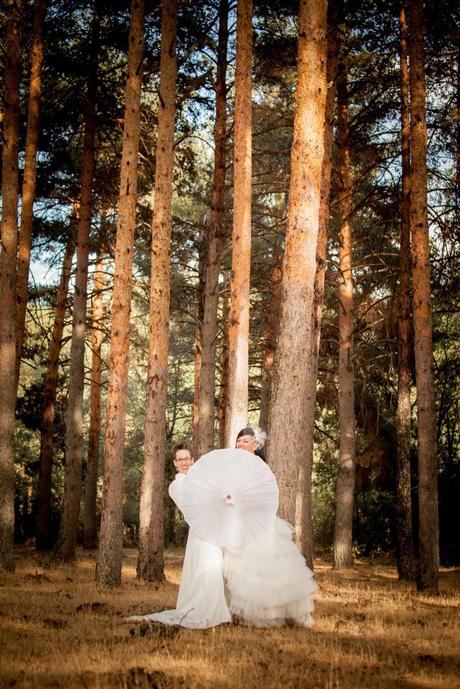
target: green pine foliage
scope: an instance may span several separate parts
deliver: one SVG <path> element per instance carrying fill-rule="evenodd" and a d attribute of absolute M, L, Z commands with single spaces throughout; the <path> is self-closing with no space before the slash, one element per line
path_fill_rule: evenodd
<path fill-rule="evenodd" d="M 353 187 L 357 457 L 355 536 L 357 553 L 391 552 L 395 545 L 396 372 L 400 178 L 398 30 L 398 2 L 349 0 L 341 28 L 349 77 L 350 123 Z M 72 206 L 78 197 L 86 71 L 91 4 L 82 0 L 52 1 L 46 17 L 44 78 L 33 245 L 33 265 L 49 264 L 49 276 L 32 286 L 17 413 L 16 455 L 17 475 L 17 539 L 32 537 L 39 446 L 37 421 L 60 255 L 69 236 L 73 235 Z M 451 563 L 460 561 L 460 542 L 457 529 L 460 480 L 459 372 L 460 354 L 458 213 L 460 201 L 456 162 L 459 154 L 458 83 L 459 75 L 458 12 L 448 0 L 428 1 L 426 7 L 427 110 L 428 114 L 429 214 L 432 261 L 435 378 L 437 395 L 442 560 Z M 205 255 L 212 185 L 214 96 L 218 2 L 180 2 L 178 43 L 179 61 L 174 179 L 168 415 L 168 442 L 191 437 L 196 332 L 200 311 L 200 256 Z M 255 2 L 253 174 L 253 231 L 250 352 L 249 421 L 257 422 L 270 296 L 270 276 L 285 231 L 296 72 L 296 2 Z M 148 327 L 148 301 L 159 69 L 159 6 L 155 3 L 147 12 L 136 237 L 125 471 L 125 515 L 127 543 L 136 543 L 138 495 L 143 457 L 143 434 Z M 105 248 L 107 277 L 104 357 L 106 361 L 122 131 L 129 10 L 127 1 L 101 2 L 101 44 L 97 91 L 97 150 L 91 256 L 94 262 L 97 241 Z M 334 518 L 334 487 L 338 450 L 337 349 L 338 220 L 336 164 L 334 156 L 330 213 L 330 234 L 319 368 L 314 475 L 314 525 L 318 550 L 327 553 L 331 547 Z M 219 315 L 217 404 L 230 268 L 230 234 L 232 222 L 232 159 L 235 8 L 231 9 L 230 64 L 228 71 L 228 172 Z M 53 524 L 58 522 L 64 457 L 62 417 L 65 406 L 68 346 L 64 345 L 60 368 L 53 482 Z M 182 543 L 185 528 L 178 515 L 168 507 L 168 542 Z M 23 93 L 24 140 L 29 52 L 25 43 Z M 414 398 L 413 453 L 416 472 L 416 419 Z M 101 236 L 101 212 L 107 214 L 107 227 Z M 103 421 L 107 374 L 103 372 Z M 169 460 L 166 481 L 172 479 L 173 469 Z M 29 7 L 23 22 L 30 27 Z"/>

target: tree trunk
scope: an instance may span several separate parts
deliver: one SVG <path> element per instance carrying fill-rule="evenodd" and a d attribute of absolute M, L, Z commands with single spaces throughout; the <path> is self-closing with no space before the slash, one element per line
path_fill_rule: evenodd
<path fill-rule="evenodd" d="M 333 125 L 334 119 L 338 57 L 337 52 L 337 34 L 339 7 L 339 0 L 331 0 L 328 5 L 327 64 L 327 77 L 328 89 L 327 93 L 324 132 L 324 153 L 321 177 L 321 194 L 319 228 L 316 256 L 316 267 L 313 300 L 311 344 L 312 348 L 307 370 L 307 387 L 314 393 L 307 399 L 306 424 L 308 431 L 306 448 L 300 459 L 297 493 L 295 530 L 297 543 L 307 562 L 312 569 L 314 556 L 313 543 L 312 511 L 311 496 L 317 378 L 325 277 L 330 208 L 329 204 L 332 161 Z"/>
<path fill-rule="evenodd" d="M 457 74 L 456 97 L 456 109 L 457 113 L 456 128 L 456 198 L 457 206 L 460 206 L 460 35 L 458 34 L 457 49 Z"/>
<path fill-rule="evenodd" d="M 226 84 L 228 25 L 228 0 L 221 0 L 219 12 L 219 36 L 217 62 L 216 93 L 216 117 L 214 131 L 214 149 L 215 153 L 210 226 L 204 296 L 204 307 L 202 337 L 202 362 L 199 404 L 200 431 L 198 456 L 214 448 L 215 402 L 215 366 L 217 331 L 217 318 L 219 294 L 219 279 L 225 203 L 226 147 Z"/>
<path fill-rule="evenodd" d="M 18 163 L 20 116 L 20 96 L 19 92 L 21 67 L 20 54 L 22 0 L 8 0 L 5 33 L 5 60 L 2 183 L 2 212 L 0 260 L 0 377 L 2 388 L 0 399 L 0 569 L 14 571 L 13 541 L 14 537 L 14 461 L 13 438 L 15 421 L 16 387 L 15 323 L 16 317 L 16 268 L 18 236 Z"/>
<path fill-rule="evenodd" d="M 61 350 L 67 301 L 68 287 L 70 278 L 74 248 L 74 241 L 69 241 L 65 250 L 61 275 L 56 298 L 53 332 L 50 343 L 46 370 L 43 388 L 43 405 L 41 413 L 40 444 L 40 457 L 37 496 L 36 517 L 36 550 L 47 550 L 52 548 L 53 544 L 50 531 L 50 508 L 52 481 L 53 451 L 53 439 L 59 359 Z"/>
<path fill-rule="evenodd" d="M 248 385 L 248 356 L 251 232 L 252 156 L 252 0 L 237 0 L 237 22 L 234 133 L 234 203 L 232 245 L 232 270 L 229 327 L 228 393 L 226 415 L 226 434 L 225 443 L 227 447 L 233 447 L 239 430 L 247 425 Z"/>
<path fill-rule="evenodd" d="M 219 447 L 225 447 L 225 437 L 226 415 L 227 402 L 228 380 L 228 328 L 223 327 L 222 342 L 220 356 L 220 388 L 219 395 L 218 418 L 218 425 Z M 223 317 L 222 319 L 224 324 L 227 322 L 229 306 L 229 300 L 227 296 L 224 302 Z"/>
<path fill-rule="evenodd" d="M 411 476 L 410 455 L 411 433 L 411 405 L 410 401 L 411 383 L 410 356 L 410 322 L 411 314 L 410 291 L 410 274 L 411 270 L 410 251 L 410 125 L 409 102 L 409 77 L 407 49 L 407 27 L 405 10 L 402 6 L 400 10 L 400 32 L 401 127 L 402 165 L 402 185 L 400 247 L 400 267 L 398 325 L 398 387 L 396 421 L 397 443 L 396 485 L 397 501 L 396 509 L 397 529 L 397 566 L 399 579 L 413 580 L 416 576 L 412 529 Z"/>
<path fill-rule="evenodd" d="M 97 568 L 97 580 L 106 585 L 119 585 L 121 581 L 123 534 L 123 463 L 127 399 L 132 281 L 132 262 L 136 217 L 137 171 L 140 131 L 140 103 L 142 80 L 142 61 L 144 46 L 144 0 L 132 0 L 128 58 L 128 70 L 125 94 L 125 110 L 120 181 L 118 218 L 115 253 L 115 262 L 109 366 L 109 380 L 106 411 L 106 424 L 104 454 L 104 482 Z"/>
<path fill-rule="evenodd" d="M 16 376 L 18 382 L 23 344 L 28 292 L 28 282 L 31 246 L 31 237 L 33 213 L 33 205 L 35 197 L 36 163 L 39 129 L 39 111 L 41 94 L 43 53 L 43 24 L 47 0 L 37 0 L 35 9 L 34 28 L 34 35 L 31 60 L 31 73 L 29 90 L 28 115 L 22 195 L 21 225 L 19 239 L 17 271 L 17 290 L 16 337 Z"/>
<path fill-rule="evenodd" d="M 279 310 L 281 279 L 281 264 L 282 258 L 280 248 L 277 241 L 274 247 L 273 262 L 270 279 L 270 290 L 267 319 L 267 324 L 265 338 L 265 348 L 262 369 L 261 401 L 260 406 L 259 425 L 262 429 L 266 429 L 268 424 L 268 417 L 271 395 L 272 373 L 274 359 L 276 348 L 277 325 L 279 318 Z"/>
<path fill-rule="evenodd" d="M 66 451 L 63 508 L 57 556 L 66 562 L 74 558 L 78 532 L 82 478 L 83 402 L 87 285 L 89 238 L 92 210 L 92 189 L 94 169 L 96 126 L 96 92 L 100 18 L 98 10 L 98 0 L 95 0 L 92 19 L 90 50 L 91 52 L 84 120 L 85 124 L 80 196 L 80 212 L 77 242 L 77 259 L 73 309 L 72 335 L 70 357 L 69 386 L 66 419 L 65 447 Z"/>
<path fill-rule="evenodd" d="M 291 155 L 291 175 L 288 208 L 288 216 L 282 279 L 282 290 L 279 335 L 273 373 L 272 398 L 269 416 L 269 438 L 267 452 L 268 460 L 276 475 L 280 491 L 280 515 L 295 524 L 299 460 L 309 441 L 306 417 L 310 397 L 315 392 L 307 387 L 305 375 L 312 349 L 312 323 L 317 240 L 319 229 L 321 190 L 321 175 L 324 146 L 324 129 L 327 86 L 326 81 L 326 1 L 311 2 L 300 0 L 298 44 L 298 71 L 293 141 Z M 289 434 L 289 442 L 286 444 L 286 428 Z"/>
<path fill-rule="evenodd" d="M 177 68 L 176 47 L 177 0 L 162 3 L 162 25 L 160 83 L 160 102 L 156 159 L 155 190 L 155 201 L 152 224 L 152 250 L 150 306 L 150 321 L 146 418 L 145 422 L 144 465 L 141 489 L 140 508 L 139 556 L 137 567 L 138 577 L 149 581 L 162 580 L 164 576 L 164 503 L 164 472 L 166 448 L 166 415 L 169 336 L 168 330 L 170 297 L 170 255 L 173 146 L 175 115 L 175 95 Z"/>
<path fill-rule="evenodd" d="M 198 296 L 196 308 L 195 345 L 194 374 L 193 422 L 192 451 L 194 457 L 200 456 L 200 431 L 201 427 L 200 410 L 201 377 L 202 369 L 202 335 L 204 311 L 204 297 L 207 244 L 204 225 L 204 222 L 199 234 L 199 248 L 198 253 L 199 273 Z"/>
<path fill-rule="evenodd" d="M 202 360 L 202 348 L 201 344 L 202 330 L 202 322 L 198 314 L 195 329 L 194 358 L 194 390 L 192 420 L 192 453 L 194 458 L 200 456 L 199 452 L 200 442 L 200 392 L 201 382 Z M 199 297 L 198 312 L 203 311 L 200 307 L 201 295 Z"/>
<path fill-rule="evenodd" d="M 334 568 L 351 567 L 353 562 L 352 547 L 352 530 L 354 495 L 356 448 L 353 343 L 353 289 L 352 266 L 352 227 L 351 223 L 352 203 L 352 191 L 348 115 L 347 77 L 344 64 L 339 66 L 337 87 L 338 107 L 338 123 L 337 138 L 339 158 L 339 182 L 338 197 L 341 217 L 340 244 L 339 321 L 339 404 L 340 436 L 339 465 L 336 482 L 336 507 L 334 545 Z"/>
<path fill-rule="evenodd" d="M 90 339 L 90 345 L 92 352 L 90 403 L 90 421 L 88 439 L 88 449 L 84 497 L 83 532 L 83 544 L 85 548 L 95 548 L 97 544 L 97 525 L 96 506 L 101 424 L 101 385 L 102 363 L 101 353 L 103 338 L 102 324 L 103 316 L 104 264 L 100 244 L 94 273 L 93 292 L 92 317 Z M 104 231 L 105 220 L 101 217 L 101 231 Z"/>
<path fill-rule="evenodd" d="M 421 0 L 410 0 L 410 27 L 409 34 L 410 80 L 411 148 L 411 191 L 410 220 L 412 244 L 412 268 L 414 340 L 417 399 L 418 445 L 419 546 L 419 569 L 417 587 L 421 589 L 438 589 L 439 565 L 439 543 L 437 469 L 437 450 L 434 388 L 432 362 L 432 321 L 429 243 L 427 209 L 426 124 L 424 53 L 424 32 L 422 6 Z"/>

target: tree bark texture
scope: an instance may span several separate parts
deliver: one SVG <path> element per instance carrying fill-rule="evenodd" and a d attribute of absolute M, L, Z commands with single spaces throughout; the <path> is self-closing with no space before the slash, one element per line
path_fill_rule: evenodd
<path fill-rule="evenodd" d="M 265 430 L 268 425 L 268 415 L 270 403 L 273 365 L 276 348 L 277 325 L 279 318 L 279 310 L 281 279 L 281 267 L 282 257 L 280 248 L 277 241 L 274 246 L 273 259 L 270 278 L 270 288 L 266 330 L 265 337 L 265 346 L 262 367 L 261 395 L 260 404 L 259 426 Z"/>
<path fill-rule="evenodd" d="M 193 419 L 192 438 L 192 449 L 194 458 L 200 456 L 199 452 L 200 444 L 200 431 L 201 427 L 200 410 L 201 375 L 202 369 L 202 338 L 204 307 L 205 273 L 206 269 L 207 239 L 203 221 L 203 226 L 200 230 L 199 237 L 199 252 L 198 271 L 199 275 L 198 294 L 196 309 L 195 342 L 194 375 Z"/>
<path fill-rule="evenodd" d="M 69 384 L 66 418 L 65 446 L 66 450 L 63 507 L 57 557 L 68 562 L 74 558 L 78 532 L 82 481 L 84 363 L 89 240 L 92 212 L 92 190 L 94 171 L 96 128 L 96 97 L 100 18 L 98 8 L 98 0 L 95 0 L 91 30 L 89 67 L 84 122 L 83 156 L 80 189 L 79 223 L 76 250 L 77 258 L 73 308 L 72 335 L 70 357 Z"/>
<path fill-rule="evenodd" d="M 324 146 L 324 129 L 327 86 L 326 81 L 326 1 L 322 0 L 315 3 L 301 0 L 299 19 L 297 88 L 293 140 L 291 155 L 291 175 L 288 208 L 288 216 L 283 266 L 280 323 L 272 386 L 272 398 L 269 416 L 269 438 L 267 450 L 268 461 L 276 475 L 280 491 L 280 515 L 295 524 L 296 500 L 300 457 L 308 443 L 306 417 L 309 401 L 315 390 L 308 389 L 306 373 L 312 347 L 312 316 L 316 267 L 316 251 L 319 228 L 321 192 L 321 175 Z M 286 428 L 291 442 L 286 444 Z"/>
<path fill-rule="evenodd" d="M 217 62 L 217 72 L 215 88 L 216 94 L 216 114 L 214 132 L 214 148 L 215 152 L 210 225 L 203 306 L 204 308 L 201 347 L 202 354 L 199 405 L 200 426 L 198 456 L 214 448 L 214 430 L 216 414 L 215 403 L 215 384 L 217 323 L 219 292 L 219 280 L 225 204 L 226 148 L 226 84 L 228 25 L 228 0 L 221 0 L 219 12 L 219 32 Z"/>
<path fill-rule="evenodd" d="M 2 212 L 0 260 L 0 377 L 2 388 L 0 399 L 0 569 L 14 571 L 13 543 L 14 533 L 14 459 L 13 438 L 15 422 L 16 388 L 16 350 L 15 341 L 16 299 L 16 270 L 18 235 L 18 167 L 20 112 L 20 85 L 21 63 L 20 53 L 22 0 L 8 0 L 5 36 L 4 113 L 3 128 L 2 189 Z"/>
<path fill-rule="evenodd" d="M 71 273 L 74 244 L 71 239 L 66 246 L 61 274 L 56 299 L 53 329 L 49 349 L 46 370 L 43 387 L 43 405 L 41 413 L 40 444 L 40 458 L 37 494 L 36 517 L 36 550 L 47 550 L 53 547 L 50 531 L 50 511 L 52 480 L 53 454 L 53 440 L 59 360 L 62 344 L 65 316 L 67 305 L 68 287 Z"/>
<path fill-rule="evenodd" d="M 140 102 L 142 82 L 142 61 L 144 46 L 144 0 L 132 0 L 128 55 L 128 70 L 125 94 L 125 111 L 120 178 L 118 217 L 115 253 L 115 266 L 111 318 L 111 332 L 109 362 L 109 380 L 106 410 L 106 425 L 104 451 L 104 475 L 97 571 L 97 580 L 107 586 L 119 585 L 121 581 L 123 534 L 123 470 L 128 378 L 133 249 L 136 221 L 137 171 L 140 131 Z"/>
<path fill-rule="evenodd" d="M 460 206 L 460 36 L 457 43 L 457 74 L 456 97 L 456 110 L 457 114 L 456 129 L 456 192 L 457 206 Z"/>
<path fill-rule="evenodd" d="M 200 456 L 199 452 L 200 442 L 200 391 L 201 383 L 202 361 L 202 348 L 201 344 L 202 332 L 202 323 L 199 316 L 195 328 L 194 357 L 194 389 L 192 420 L 192 453 L 194 458 Z M 200 307 L 203 301 L 199 297 L 198 312 L 203 311 Z"/>
<path fill-rule="evenodd" d="M 411 435 L 411 404 L 410 400 L 411 386 L 410 352 L 411 342 L 410 330 L 411 316 L 410 278 L 411 272 L 410 247 L 410 124 L 409 101 L 409 76 L 407 46 L 407 23 L 405 10 L 403 6 L 400 10 L 400 72 L 401 94 L 402 195 L 401 200 L 400 257 L 398 308 L 398 386 L 396 420 L 397 444 L 396 472 L 397 566 L 399 579 L 412 580 L 416 576 L 412 526 L 411 475 L 410 455 Z"/>
<path fill-rule="evenodd" d="M 88 439 L 88 450 L 85 480 L 83 524 L 83 544 L 85 548 L 94 548 L 97 544 L 97 517 L 96 512 L 98 471 L 100 451 L 99 452 L 101 425 L 101 391 L 102 363 L 101 351 L 103 340 L 102 324 L 103 320 L 103 292 L 105 284 L 104 275 L 104 262 L 101 251 L 101 246 L 99 246 L 94 275 L 92 313 L 90 338 L 90 346 L 92 353 L 90 398 L 90 419 Z M 104 231 L 104 221 L 101 217 L 101 231 Z"/>
<path fill-rule="evenodd" d="M 410 217 L 412 252 L 413 314 L 417 403 L 418 451 L 419 544 L 419 569 L 417 585 L 419 589 L 437 589 L 439 576 L 439 541 L 437 459 L 437 448 L 433 373 L 432 322 L 429 241 L 427 207 L 426 123 L 424 52 L 424 26 L 421 0 L 409 0 L 410 15 L 409 36 L 411 147 L 411 203 Z"/>
<path fill-rule="evenodd" d="M 175 97 L 177 66 L 176 48 L 177 0 L 162 3 L 162 25 L 160 79 L 160 103 L 158 119 L 155 184 L 155 199 L 152 226 L 152 252 L 150 304 L 150 320 L 146 418 L 145 422 L 144 463 L 140 502 L 140 527 L 137 572 L 139 578 L 150 581 L 164 579 L 164 504 L 164 474 L 166 447 L 166 414 L 168 353 L 169 345 L 170 261 L 171 215 L 173 161 L 173 147 L 175 116 Z"/>
<path fill-rule="evenodd" d="M 338 109 L 338 121 L 337 138 L 339 161 L 339 180 L 338 197 L 341 217 L 340 238 L 340 248 L 339 317 L 339 413 L 340 433 L 339 464 L 336 482 L 336 508 L 334 542 L 334 564 L 336 568 L 351 567 L 353 562 L 352 547 L 352 529 L 354 497 L 356 450 L 353 338 L 353 288 L 352 265 L 352 226 L 351 222 L 352 204 L 352 191 L 348 114 L 347 77 L 344 63 L 339 66 L 337 87 Z"/>
<path fill-rule="evenodd" d="M 233 448 L 238 431 L 247 425 L 248 385 L 249 298 L 250 292 L 251 221 L 252 195 L 252 0 L 238 0 L 237 7 L 236 71 L 235 80 L 234 147 L 234 172 L 233 195 L 234 201 L 232 243 L 232 267 L 229 330 L 228 390 L 226 416 L 226 432 L 225 445 Z"/>
<path fill-rule="evenodd" d="M 297 543 L 307 562 L 308 566 L 312 569 L 314 557 L 311 496 L 316 398 L 316 391 L 318 372 L 318 363 L 321 329 L 321 320 L 323 305 L 330 208 L 329 204 L 332 161 L 333 125 L 334 121 L 338 59 L 337 40 L 337 29 L 339 21 L 339 0 L 332 0 L 328 4 L 327 65 L 327 84 L 328 84 L 324 130 L 324 154 L 321 175 L 321 195 L 319 229 L 316 253 L 316 268 L 313 299 L 311 349 L 307 372 L 307 387 L 314 393 L 308 397 L 306 411 L 307 443 L 300 459 L 297 493 L 295 530 Z"/>
<path fill-rule="evenodd" d="M 219 357 L 220 377 L 219 402 L 218 409 L 218 427 L 219 447 L 225 447 L 225 437 L 226 415 L 227 402 L 228 382 L 228 329 L 224 327 L 222 335 L 222 340 L 221 349 Z M 223 324 L 227 321 L 229 309 L 229 298 L 225 297 L 224 301 L 223 316 Z"/>
<path fill-rule="evenodd" d="M 31 247 L 31 237 L 33 213 L 33 205 L 35 197 L 36 164 L 39 130 L 39 114 L 42 79 L 43 47 L 43 25 L 47 0 L 37 0 L 35 8 L 34 27 L 34 35 L 31 59 L 31 71 L 29 91 L 27 129 L 22 194 L 21 222 L 19 240 L 17 270 L 17 281 L 16 346 L 16 376 L 19 381 L 20 364 L 22 353 L 28 293 L 28 282 Z"/>

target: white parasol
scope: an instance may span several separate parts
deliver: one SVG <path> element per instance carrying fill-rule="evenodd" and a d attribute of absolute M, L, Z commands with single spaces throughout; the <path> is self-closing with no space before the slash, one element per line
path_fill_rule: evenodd
<path fill-rule="evenodd" d="M 237 547 L 261 534 L 272 522 L 278 507 L 278 488 L 274 474 L 263 460 L 250 452 L 240 449 L 223 449 L 212 451 L 202 456 L 189 470 L 183 481 L 181 507 L 187 523 L 201 539 L 216 545 L 226 547 Z"/>

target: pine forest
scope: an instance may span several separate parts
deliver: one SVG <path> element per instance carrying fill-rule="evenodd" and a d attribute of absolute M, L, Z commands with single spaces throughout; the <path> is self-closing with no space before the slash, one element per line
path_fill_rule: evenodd
<path fill-rule="evenodd" d="M 214 448 L 233 448 L 240 429 L 259 426 L 268 433 L 263 453 L 279 484 L 279 515 L 294 526 L 297 546 L 326 588 L 364 567 L 382 566 L 409 595 L 447 596 L 443 577 L 460 566 L 460 7 L 450 0 L 4 0 L 0 12 L 2 42 L 1 61 L 0 432 L 0 576 L 13 583 L 28 564 L 50 581 L 58 570 L 73 578 L 78 563 L 87 562 L 89 583 L 107 602 L 114 587 L 144 592 L 170 586 L 171 559 L 182 557 L 188 526 L 167 493 L 175 474 L 173 445 L 185 441 L 195 460 Z M 223 678 L 196 673 L 179 683 L 180 671 L 159 664 L 159 674 L 106 675 L 75 686 L 119 687 L 227 687 Z M 278 685 L 264 673 L 232 679 L 232 686 L 352 687 L 397 686 L 319 671 L 312 684 L 291 668 Z M 26 676 L 23 686 L 64 686 Z M 449 688 L 449 665 L 443 681 L 422 686 Z"/>

